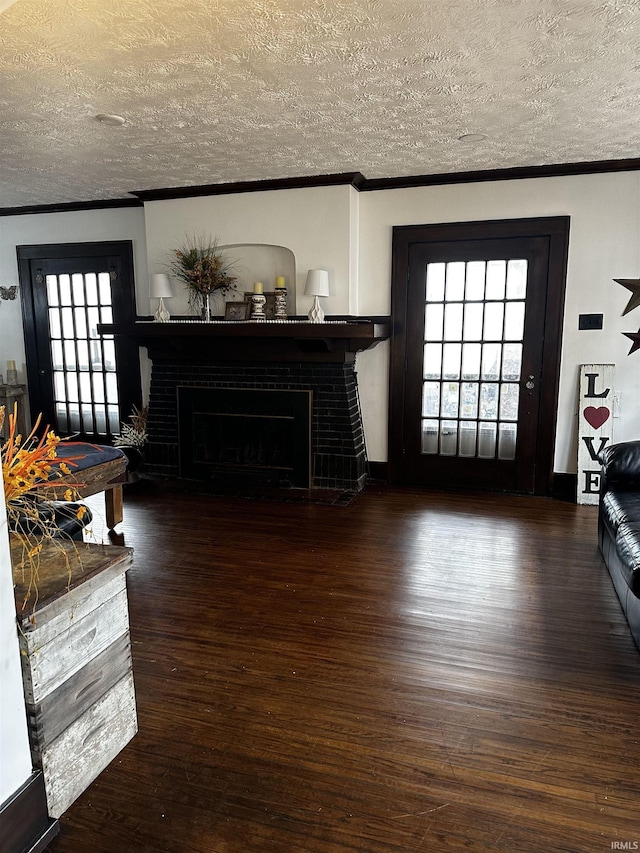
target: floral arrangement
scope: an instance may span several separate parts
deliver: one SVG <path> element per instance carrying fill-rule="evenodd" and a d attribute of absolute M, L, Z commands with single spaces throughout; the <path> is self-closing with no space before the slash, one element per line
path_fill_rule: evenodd
<path fill-rule="evenodd" d="M 35 588 L 37 599 L 38 558 L 45 540 L 54 540 L 57 529 L 52 516 L 43 511 L 42 500 L 51 489 L 65 488 L 64 501 L 77 501 L 77 484 L 64 479 L 72 475 L 70 465 L 75 466 L 77 457 L 66 457 L 64 461 L 57 459 L 57 447 L 61 439 L 47 427 L 39 439 L 37 434 L 42 419 L 40 414 L 33 428 L 25 440 L 17 431 L 17 403 L 9 417 L 9 435 L 1 450 L 4 491 L 9 528 L 22 544 L 22 558 L 17 568 L 30 570 L 30 577 L 25 603 Z M 79 506 L 75 512 L 76 519 L 81 520 L 87 511 L 86 506 Z M 4 425 L 5 413 L 4 407 L 0 407 L 0 428 Z"/>
<path fill-rule="evenodd" d="M 218 292 L 225 294 L 235 288 L 236 277 L 231 274 L 232 267 L 219 250 L 217 239 L 192 237 L 186 239 L 185 243 L 173 251 L 173 256 L 169 266 L 170 274 L 185 285 L 189 292 L 189 303 L 191 307 L 199 309 L 206 302 L 211 294 Z"/>
<path fill-rule="evenodd" d="M 139 410 L 134 404 L 132 413 L 129 418 L 129 423 L 122 422 L 120 436 L 116 437 L 113 442 L 114 446 L 122 447 L 129 446 L 141 449 L 145 446 L 148 440 L 147 430 L 148 407 L 144 407 Z"/>

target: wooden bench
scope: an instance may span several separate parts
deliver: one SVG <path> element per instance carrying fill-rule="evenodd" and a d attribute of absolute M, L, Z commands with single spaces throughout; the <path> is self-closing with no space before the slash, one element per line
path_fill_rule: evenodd
<path fill-rule="evenodd" d="M 127 479 L 127 457 L 123 451 L 118 448 L 81 442 L 72 442 L 62 441 L 57 448 L 57 458 L 62 461 L 73 457 L 73 463 L 68 463 L 72 475 L 64 475 L 65 482 L 73 484 L 78 496 L 84 498 L 105 491 L 105 513 L 107 525 L 110 531 L 123 520 L 123 508 L 122 485 Z M 65 487 L 53 488 L 46 496 L 56 500 L 64 500 Z"/>

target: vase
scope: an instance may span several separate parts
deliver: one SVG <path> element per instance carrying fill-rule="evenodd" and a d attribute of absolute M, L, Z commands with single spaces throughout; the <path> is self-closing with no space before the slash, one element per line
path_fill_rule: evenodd
<path fill-rule="evenodd" d="M 207 322 L 211 322 L 211 309 L 209 301 L 209 294 L 201 294 L 202 301 L 201 304 L 201 317 L 202 321 Z"/>

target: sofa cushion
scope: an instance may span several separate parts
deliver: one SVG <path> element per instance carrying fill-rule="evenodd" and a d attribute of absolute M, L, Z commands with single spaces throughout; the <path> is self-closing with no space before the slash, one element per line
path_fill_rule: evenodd
<path fill-rule="evenodd" d="M 608 492 L 602 496 L 600 510 L 604 519 L 614 536 L 622 523 L 640 522 L 640 490 L 636 492 L 616 491 Z"/>
<path fill-rule="evenodd" d="M 640 488 L 640 441 L 632 441 L 619 443 L 607 446 L 597 455 L 604 469 L 603 474 L 606 479 L 606 489 L 614 488 L 635 489 Z"/>
<path fill-rule="evenodd" d="M 621 564 L 622 574 L 635 596 L 640 596 L 640 522 L 620 524 L 616 539 L 616 552 Z"/>

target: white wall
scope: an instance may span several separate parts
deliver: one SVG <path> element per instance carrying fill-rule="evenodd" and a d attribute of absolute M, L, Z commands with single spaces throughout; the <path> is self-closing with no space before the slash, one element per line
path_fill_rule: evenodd
<path fill-rule="evenodd" d="M 350 314 L 350 265 L 353 259 L 350 226 L 351 197 L 356 192 L 350 185 L 235 194 L 150 202 L 145 205 L 148 264 L 150 273 L 166 271 L 171 250 L 178 247 L 187 237 L 200 236 L 217 238 L 220 245 L 240 243 L 260 243 L 284 246 L 294 252 L 296 265 L 296 308 L 298 314 L 307 314 L 313 299 L 303 296 L 307 269 L 320 268 L 329 270 L 331 296 L 322 302 L 326 313 Z M 187 292 L 174 286 L 175 296 L 171 301 L 171 314 L 187 313 Z M 137 298 L 141 313 L 149 313 L 148 289 L 140 280 Z M 266 289 L 273 290 L 274 282 L 264 282 Z"/>
<path fill-rule="evenodd" d="M 22 215 L 0 217 L 0 283 L 3 287 L 19 283 L 16 246 L 62 243 L 126 240 L 133 240 L 135 278 L 144 280 L 148 293 L 144 217 L 144 209 L 140 207 L 89 211 Z M 26 370 L 20 298 L 19 294 L 15 301 L 0 301 L 0 371 L 6 381 L 6 363 L 10 358 L 16 361 L 19 383 L 26 383 Z"/>
<path fill-rule="evenodd" d="M 640 436 L 640 352 L 627 356 L 631 343 L 621 332 L 637 332 L 640 325 L 640 309 L 622 318 L 621 314 L 631 294 L 612 279 L 640 277 L 640 172 L 522 180 L 381 191 L 360 194 L 360 271 L 359 308 L 362 315 L 388 314 L 390 307 L 391 244 L 393 226 L 447 222 L 567 215 L 571 218 L 556 450 L 554 472 L 575 472 L 577 455 L 576 423 L 579 364 L 584 363 L 612 363 L 616 365 L 616 387 L 621 393 L 621 417 L 614 422 L 614 441 L 628 440 Z M 361 404 L 366 418 L 369 455 L 372 460 L 386 459 L 386 405 L 388 365 L 387 353 L 378 348 L 358 356 Z M 579 313 L 604 313 L 603 331 L 578 331 Z"/>
<path fill-rule="evenodd" d="M 575 473 L 577 452 L 576 427 L 578 368 L 581 363 L 612 363 L 616 365 L 616 388 L 621 394 L 621 417 L 614 422 L 614 441 L 635 438 L 640 434 L 640 352 L 627 357 L 631 343 L 621 332 L 639 330 L 640 310 L 621 318 L 630 294 L 612 279 L 640 277 L 640 172 L 619 173 L 430 187 L 358 193 L 352 186 L 319 187 L 148 202 L 143 209 L 0 218 L 0 284 L 16 283 L 15 245 L 20 244 L 103 239 L 134 239 L 135 257 L 138 313 L 150 314 L 147 272 L 164 272 L 171 251 L 191 235 L 216 236 L 221 244 L 264 243 L 285 246 L 294 252 L 296 263 L 297 314 L 307 313 L 311 300 L 303 295 L 306 270 L 319 267 L 330 270 L 332 293 L 323 306 L 328 314 L 388 315 L 390 307 L 391 242 L 393 225 L 564 215 L 571 217 L 571 226 L 556 449 L 554 471 Z M 389 345 L 385 343 L 358 355 L 357 365 L 368 452 L 372 461 L 386 461 Z M 24 359 L 18 302 L 0 304 L 0 366 L 10 357 L 18 360 L 24 376 Z M 604 313 L 603 331 L 577 331 L 578 313 Z M 174 315 L 187 311 L 187 293 L 178 291 L 169 308 Z"/>
<path fill-rule="evenodd" d="M 12 570 L 10 561 L 5 503 L 0 470 L 0 806 L 30 777 L 32 769 L 27 727 L 16 622 L 16 613 L 13 592 Z"/>

